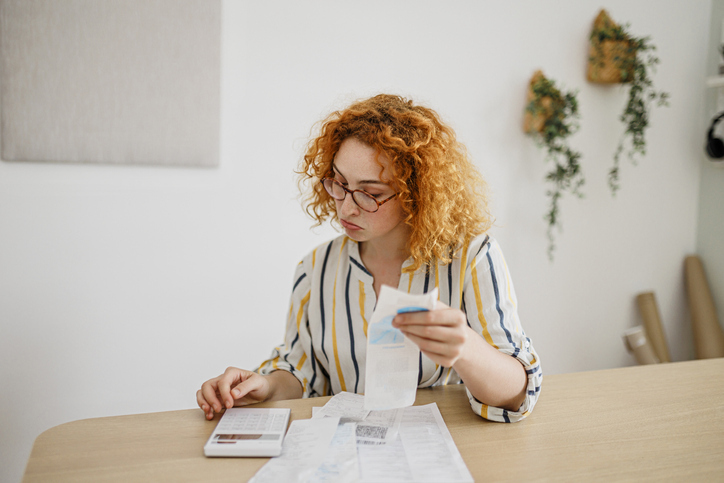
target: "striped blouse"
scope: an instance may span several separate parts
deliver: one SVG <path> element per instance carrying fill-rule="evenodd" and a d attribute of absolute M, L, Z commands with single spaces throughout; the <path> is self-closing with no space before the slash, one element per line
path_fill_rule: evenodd
<path fill-rule="evenodd" d="M 285 370 L 296 376 L 303 386 L 304 397 L 332 395 L 342 391 L 364 393 L 368 321 L 374 309 L 376 302 L 372 276 L 361 261 L 358 242 L 343 235 L 312 250 L 296 267 L 284 343 L 273 350 L 270 358 L 256 370 L 261 374 L 268 374 L 276 370 Z M 540 392 L 542 375 L 538 358 L 518 319 L 516 295 L 499 244 L 489 236 L 483 235 L 472 240 L 449 265 L 423 266 L 415 272 L 403 272 L 412 262 L 411 258 L 404 263 L 398 289 L 417 294 L 424 293 L 438 286 L 439 299 L 451 307 L 460 308 L 466 315 L 468 324 L 490 344 L 503 353 L 516 358 L 525 368 L 528 378 L 526 399 L 517 412 L 482 404 L 466 391 L 473 411 L 486 419 L 503 422 L 513 422 L 525 418 L 533 408 Z M 421 353 L 419 361 L 418 388 L 463 383 L 454 369 L 440 366 Z"/>

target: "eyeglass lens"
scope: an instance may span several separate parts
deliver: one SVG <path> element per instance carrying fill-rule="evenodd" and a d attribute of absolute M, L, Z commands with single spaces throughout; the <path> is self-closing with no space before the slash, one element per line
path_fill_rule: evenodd
<path fill-rule="evenodd" d="M 345 197 L 347 192 L 351 192 L 354 200 L 357 205 L 364 210 L 370 212 L 376 212 L 379 208 L 377 201 L 370 195 L 361 191 L 349 191 L 344 188 L 345 187 L 335 180 L 327 178 L 322 182 L 327 192 L 334 198 L 338 200 L 343 200 Z"/>

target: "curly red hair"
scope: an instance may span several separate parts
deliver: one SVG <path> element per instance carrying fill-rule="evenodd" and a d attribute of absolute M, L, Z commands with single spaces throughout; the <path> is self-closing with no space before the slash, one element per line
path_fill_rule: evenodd
<path fill-rule="evenodd" d="M 376 149 L 387 157 L 392 178 L 391 185 L 399 194 L 399 199 L 406 215 L 405 222 L 411 230 L 407 249 L 415 262 L 407 269 L 413 271 L 424 265 L 440 261 L 448 264 L 459 248 L 471 238 L 487 231 L 493 222 L 489 213 L 486 183 L 470 160 L 464 145 L 457 141 L 454 131 L 443 123 L 436 112 L 399 96 L 381 94 L 368 99 L 357 101 L 344 110 L 332 112 L 322 123 L 319 135 L 310 141 L 298 171 L 300 186 L 311 181 L 311 190 L 304 198 L 307 213 L 320 224 L 329 218 L 337 221 L 336 204 L 319 181 L 331 173 L 334 158 L 344 140 L 352 137 Z"/>

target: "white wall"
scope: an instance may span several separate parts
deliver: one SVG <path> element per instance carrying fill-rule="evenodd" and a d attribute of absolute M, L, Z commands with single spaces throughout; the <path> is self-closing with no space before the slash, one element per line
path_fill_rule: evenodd
<path fill-rule="evenodd" d="M 611 198 L 605 179 L 622 126 L 617 120 L 625 99 L 623 88 L 589 85 L 584 78 L 588 35 L 600 2 L 537 0 L 511 3 L 466 1 L 256 2 L 226 0 L 223 4 L 221 162 L 218 170 L 14 163 L 0 162 L 0 481 L 19 480 L 34 438 L 48 427 L 82 418 L 195 407 L 194 393 L 201 382 L 231 365 L 253 368 L 281 339 L 294 265 L 308 250 L 335 234 L 328 228 L 312 231 L 296 200 L 294 169 L 314 121 L 353 99 L 383 91 L 406 95 L 433 107 L 454 126 L 493 188 L 496 229 L 516 284 L 523 324 L 540 354 L 545 374 L 633 365 L 621 342 L 620 333 L 639 322 L 633 298 L 640 291 L 655 290 L 674 360 L 689 359 L 692 353 L 681 269 L 683 257 L 695 249 L 700 164 L 703 87 L 711 1 L 616 0 L 603 4 L 618 21 L 631 23 L 634 33 L 652 35 L 662 61 L 655 84 L 672 94 L 671 107 L 652 112 L 648 156 L 636 166 L 623 165 L 621 193 Z M 567 88 L 578 89 L 583 123 L 571 143 L 583 152 L 587 198 L 563 200 L 563 227 L 554 264 L 547 261 L 544 214 L 546 207 L 543 154 L 521 131 L 527 81 L 538 67 Z"/>
<path fill-rule="evenodd" d="M 715 303 L 720 323 L 724 323 L 724 249 L 724 178 L 724 163 L 713 164 L 703 153 L 700 159 L 701 165 L 697 241 L 697 251 L 703 263 Z M 724 24 L 724 0 L 712 0 L 712 7 L 710 33 L 706 75 L 711 76 L 718 75 L 718 67 L 722 57 L 717 52 L 722 44 Z M 708 89 L 705 96 L 704 122 L 701 131 L 702 144 L 711 125 L 711 120 L 719 113 L 724 112 L 724 87 Z M 715 128 L 715 137 L 724 138 L 724 122 L 720 121 Z"/>

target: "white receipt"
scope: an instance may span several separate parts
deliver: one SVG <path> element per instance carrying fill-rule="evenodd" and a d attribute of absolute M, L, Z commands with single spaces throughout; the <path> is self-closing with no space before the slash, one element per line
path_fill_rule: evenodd
<path fill-rule="evenodd" d="M 355 483 L 359 481 L 359 469 L 355 437 L 355 423 L 340 423 L 331 442 L 324 461 L 319 467 L 309 481 L 316 483 Z"/>
<path fill-rule="evenodd" d="M 404 408 L 402 422 L 398 438 L 391 444 L 380 446 L 357 446 L 362 483 L 403 482 L 429 482 L 470 483 L 474 481 L 456 447 L 435 403 L 426 405 Z"/>
<path fill-rule="evenodd" d="M 339 417 L 351 421 L 363 421 L 370 411 L 363 408 L 364 402 L 364 396 L 346 392 L 340 392 L 332 397 L 321 409 L 313 408 L 313 417 Z"/>
<path fill-rule="evenodd" d="M 283 482 L 308 483 L 370 483 L 425 482 L 472 483 L 473 479 L 466 466 L 448 430 L 436 404 L 383 411 L 371 411 L 365 421 L 345 423 L 338 417 L 316 417 L 322 408 L 313 408 L 315 415 L 314 419 L 294 421 L 284 441 L 282 455 L 269 461 L 252 479 L 251 483 Z M 384 441 L 377 435 L 367 438 L 360 438 L 360 428 L 376 428 L 388 430 L 395 428 L 395 435 L 388 441 Z M 345 395 L 342 400 L 350 398 Z"/>
<path fill-rule="evenodd" d="M 327 457 L 329 450 L 330 444 L 336 432 L 339 421 L 338 417 L 296 420 L 291 423 L 284 440 L 281 455 L 271 459 L 259 470 L 249 482 L 251 483 L 306 482 L 310 481 Z"/>
<path fill-rule="evenodd" d="M 329 417 L 340 417 L 340 423 L 356 422 L 356 444 L 385 444 L 393 442 L 397 436 L 402 417 L 402 409 L 381 410 L 369 411 L 363 409 L 364 396 L 346 392 L 342 392 L 332 397 L 323 407 L 312 407 L 312 418 Z"/>
<path fill-rule="evenodd" d="M 399 408 L 412 405 L 415 400 L 419 366 L 419 348 L 399 331 L 391 325 L 393 318 L 399 313 L 434 309 L 437 298 L 437 288 L 427 294 L 415 295 L 399 291 L 383 284 L 368 327 L 364 409 L 379 410 Z"/>
<path fill-rule="evenodd" d="M 405 408 L 400 429 L 400 436 L 414 480 L 421 482 L 474 482 L 447 428 L 436 404 L 432 403 L 427 405 Z"/>

